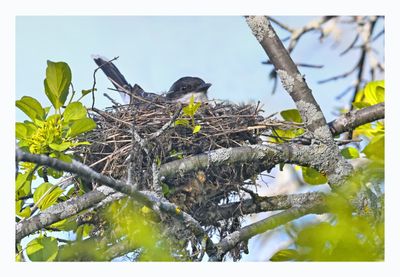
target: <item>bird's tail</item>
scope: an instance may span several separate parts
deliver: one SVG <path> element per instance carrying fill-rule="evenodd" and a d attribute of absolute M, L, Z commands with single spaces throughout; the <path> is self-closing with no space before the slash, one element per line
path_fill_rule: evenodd
<path fill-rule="evenodd" d="M 131 91 L 132 90 L 132 86 L 130 85 L 122 74 L 116 66 L 108 59 L 104 57 L 97 55 L 92 55 L 92 57 L 95 62 L 104 73 L 110 80 L 113 84 L 114 86 L 117 90 L 121 90 L 121 88 Z M 129 103 L 130 101 L 130 96 L 125 93 L 121 92 L 120 92 L 122 99 L 125 103 Z"/>

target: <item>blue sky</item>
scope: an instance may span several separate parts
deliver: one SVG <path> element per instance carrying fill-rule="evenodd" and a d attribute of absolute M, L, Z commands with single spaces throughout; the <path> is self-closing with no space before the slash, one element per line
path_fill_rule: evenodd
<path fill-rule="evenodd" d="M 197 76 L 213 84 L 209 91 L 209 97 L 239 102 L 261 101 L 267 114 L 294 107 L 290 97 L 282 90 L 280 83 L 277 93 L 271 95 L 272 82 L 268 77 L 271 67 L 262 65 L 261 61 L 266 60 L 266 54 L 251 33 L 243 17 L 235 16 L 58 16 L 17 16 L 16 21 L 16 99 L 28 95 L 36 97 L 43 103 L 49 103 L 43 92 L 43 80 L 45 76 L 46 60 L 67 62 L 72 70 L 74 87 L 78 91 L 91 88 L 93 81 L 92 74 L 97 65 L 90 59 L 91 54 L 98 54 L 111 58 L 119 56 L 116 64 L 131 84 L 138 83 L 147 91 L 162 92 L 167 91 L 173 82 L 183 76 Z M 334 49 L 332 48 L 333 40 L 329 38 L 323 45 L 318 42 L 318 33 L 305 35 L 292 56 L 296 62 L 319 64 L 325 64 L 324 69 L 301 69 L 328 119 L 333 119 L 332 112 L 335 106 L 339 106 L 335 99 L 349 84 L 350 80 L 345 80 L 318 86 L 316 81 L 341 73 L 352 67 L 358 54 L 354 52 L 340 59 L 337 54 L 352 37 L 343 37 L 345 42 Z M 112 86 L 101 71 L 97 75 L 97 88 L 96 105 L 101 108 L 111 104 L 102 94 L 106 92 L 120 100 L 115 93 L 106 89 Z M 310 21 L 313 17 L 299 16 L 295 17 L 276 17 L 293 27 L 300 26 Z M 275 28 L 282 37 L 288 35 L 279 28 Z M 25 118 L 17 110 L 17 122 Z"/>

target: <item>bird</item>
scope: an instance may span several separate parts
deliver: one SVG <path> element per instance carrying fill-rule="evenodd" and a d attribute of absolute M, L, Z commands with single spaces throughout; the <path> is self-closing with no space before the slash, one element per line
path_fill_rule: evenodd
<path fill-rule="evenodd" d="M 113 84 L 120 94 L 124 103 L 132 103 L 132 96 L 125 92 L 129 91 L 132 94 L 148 100 L 152 100 L 163 97 L 168 101 L 180 102 L 181 103 L 186 104 L 190 103 L 190 100 L 193 95 L 195 102 L 207 102 L 208 98 L 207 93 L 212 83 L 207 83 L 199 77 L 186 76 L 179 79 L 173 83 L 167 93 L 159 94 L 144 91 L 140 86 L 136 84 L 132 87 L 111 60 L 99 55 L 92 55 L 92 58 L 98 66 Z"/>
<path fill-rule="evenodd" d="M 192 96 L 194 97 L 194 102 L 207 102 L 208 100 L 207 94 L 208 90 L 212 84 L 206 82 L 200 78 L 196 77 L 187 76 L 181 78 L 174 82 L 170 89 L 165 95 L 168 100 L 173 100 L 177 102 L 185 103 L 189 103 Z"/>

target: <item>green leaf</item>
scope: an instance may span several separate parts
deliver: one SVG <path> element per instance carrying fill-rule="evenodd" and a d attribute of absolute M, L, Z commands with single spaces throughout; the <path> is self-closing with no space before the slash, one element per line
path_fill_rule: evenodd
<path fill-rule="evenodd" d="M 77 227 L 77 223 L 76 216 L 72 216 L 72 217 L 67 218 L 52 224 L 49 227 L 57 229 L 62 231 L 66 231 L 75 230 Z"/>
<path fill-rule="evenodd" d="M 60 152 L 64 151 L 70 147 L 71 147 L 72 143 L 68 141 L 64 141 L 59 144 L 55 143 L 51 143 L 50 142 L 49 147 L 52 149 L 56 151 L 60 151 Z"/>
<path fill-rule="evenodd" d="M 373 81 L 368 83 L 364 88 L 357 92 L 353 106 L 358 108 L 362 108 L 368 106 L 374 105 L 379 103 L 384 102 L 384 98 L 385 86 L 384 80 L 380 80 L 382 81 Z"/>
<path fill-rule="evenodd" d="M 324 184 L 327 182 L 327 178 L 316 170 L 312 168 L 308 167 L 302 167 L 302 172 L 303 178 L 305 182 L 311 185 L 315 185 Z"/>
<path fill-rule="evenodd" d="M 16 101 L 16 106 L 28 116 L 32 121 L 36 121 L 37 119 L 42 120 L 46 119 L 45 118 L 45 111 L 42 107 L 41 105 L 35 98 L 27 96 L 23 96 L 21 99 Z"/>
<path fill-rule="evenodd" d="M 58 244 L 56 239 L 52 237 L 47 237 L 41 236 L 35 239 L 34 239 L 27 244 L 26 252 L 28 256 L 31 261 L 54 261 L 57 255 L 58 251 Z"/>
<path fill-rule="evenodd" d="M 380 103 L 384 101 L 384 94 L 385 88 L 384 81 L 372 81 L 374 82 L 370 82 L 365 86 L 364 91 L 365 97 L 365 101 L 373 105 Z"/>
<path fill-rule="evenodd" d="M 83 90 L 81 91 L 82 95 L 82 97 L 85 96 L 93 91 L 92 89 L 86 89 L 88 90 Z M 96 91 L 96 88 L 93 90 Z"/>
<path fill-rule="evenodd" d="M 23 200 L 20 200 L 16 201 L 16 215 L 20 217 L 25 218 L 29 217 L 31 214 L 31 210 L 29 206 L 23 208 L 24 201 Z"/>
<path fill-rule="evenodd" d="M 87 111 L 83 104 L 79 102 L 73 102 L 69 104 L 68 104 L 65 109 L 63 113 L 64 122 L 68 123 L 68 122 L 79 119 L 86 118 L 87 114 Z"/>
<path fill-rule="evenodd" d="M 57 158 L 62 161 L 67 163 L 71 163 L 73 159 L 71 156 L 72 156 L 72 154 L 70 155 L 71 154 L 58 153 Z"/>
<path fill-rule="evenodd" d="M 72 76 L 71 71 L 67 63 L 63 62 L 53 62 L 48 60 L 47 62 L 46 75 L 46 79 L 44 80 L 45 92 L 48 98 L 52 104 L 55 109 L 59 109 L 65 102 L 67 98 L 68 94 L 69 87 L 71 83 Z"/>
<path fill-rule="evenodd" d="M 298 252 L 296 250 L 292 249 L 283 249 L 285 250 L 281 250 L 274 254 L 270 259 L 270 261 L 287 261 L 296 260 L 298 256 Z"/>
<path fill-rule="evenodd" d="M 352 106 L 358 109 L 366 108 L 367 107 L 368 107 L 372 105 L 367 102 L 363 101 L 358 101 L 360 102 L 354 102 L 353 101 Z"/>
<path fill-rule="evenodd" d="M 64 172 L 62 171 L 57 170 L 52 168 L 47 168 L 47 171 L 48 175 L 56 179 L 57 179 L 62 177 Z"/>
<path fill-rule="evenodd" d="M 200 131 L 201 127 L 200 125 L 196 125 L 193 129 L 193 134 L 194 134 Z"/>
<path fill-rule="evenodd" d="M 30 174 L 31 173 L 27 172 L 23 174 L 22 173 L 18 173 L 16 180 L 16 191 L 17 191 L 23 186 Z"/>
<path fill-rule="evenodd" d="M 24 123 L 18 122 L 16 122 L 16 139 L 22 139 L 27 137 L 28 130 Z"/>
<path fill-rule="evenodd" d="M 357 149 L 353 147 L 348 147 L 341 150 L 341 152 L 342 156 L 346 158 L 346 159 L 350 159 L 359 158 L 359 153 Z"/>
<path fill-rule="evenodd" d="M 93 230 L 94 226 L 92 225 L 86 224 L 82 224 L 84 225 L 80 225 L 76 230 L 76 240 L 79 241 L 83 240 L 85 238 L 91 234 L 89 233 Z"/>
<path fill-rule="evenodd" d="M 300 128 L 296 129 L 290 129 L 286 130 L 278 129 L 274 129 L 274 135 L 278 136 L 277 137 L 277 138 L 272 139 L 277 142 L 284 142 L 287 140 L 289 140 L 298 136 L 304 133 L 304 129 Z"/>
<path fill-rule="evenodd" d="M 384 136 L 382 133 L 381 135 L 377 135 L 373 137 L 369 144 L 364 148 L 362 152 L 366 155 L 366 157 L 372 160 L 384 161 Z"/>
<path fill-rule="evenodd" d="M 30 172 L 27 172 L 23 174 L 22 173 L 18 173 L 16 180 L 16 196 L 17 198 L 26 196 L 30 194 L 31 190 L 32 174 L 31 176 Z"/>
<path fill-rule="evenodd" d="M 170 193 L 170 189 L 168 185 L 164 183 L 161 183 L 162 191 L 162 192 L 164 196 L 168 196 Z"/>
<path fill-rule="evenodd" d="M 186 119 L 177 119 L 174 123 L 176 127 L 178 125 L 189 126 L 189 121 Z"/>
<path fill-rule="evenodd" d="M 302 119 L 298 110 L 296 109 L 290 109 L 282 111 L 281 110 L 280 114 L 284 120 L 292 122 L 301 123 L 302 123 Z"/>
<path fill-rule="evenodd" d="M 58 198 L 63 192 L 63 190 L 59 187 L 46 182 L 46 183 L 41 184 L 35 191 L 33 195 L 33 200 L 35 204 L 40 208 L 38 209 L 44 210 L 49 207 L 56 203 Z"/>
<path fill-rule="evenodd" d="M 93 119 L 89 118 L 84 118 L 76 120 L 74 123 L 73 123 L 68 131 L 66 136 L 69 137 L 75 137 L 80 134 L 87 132 L 96 128 L 96 124 Z"/>

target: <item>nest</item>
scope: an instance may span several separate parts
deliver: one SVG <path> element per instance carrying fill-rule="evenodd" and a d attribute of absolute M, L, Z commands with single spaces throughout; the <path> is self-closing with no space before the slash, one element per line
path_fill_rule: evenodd
<path fill-rule="evenodd" d="M 103 111 L 94 109 L 91 114 L 99 126 L 85 138 L 92 143 L 84 150 L 84 161 L 97 171 L 117 179 L 127 180 L 128 166 L 132 167 L 130 179 L 138 185 L 140 189 L 151 189 L 153 176 L 152 166 L 162 164 L 179 159 L 221 148 L 236 147 L 263 143 L 260 134 L 266 134 L 277 125 L 282 123 L 264 116 L 260 104 L 243 104 L 239 105 L 226 102 L 216 102 L 202 103 L 193 118 L 188 118 L 182 112 L 182 103 L 168 102 L 161 98 L 151 101 L 145 100 L 137 102 L 131 105 L 118 105 L 107 108 Z M 232 201 L 232 196 L 238 196 L 241 189 L 246 184 L 245 180 L 254 178 L 263 171 L 270 170 L 262 163 L 252 162 L 248 164 L 232 164 L 216 168 L 211 166 L 206 169 L 189 174 L 170 177 L 162 180 L 162 185 L 167 198 L 200 221 L 204 222 L 202 216 L 210 209 L 220 204 Z M 189 126 L 177 125 L 172 122 L 186 117 L 190 122 Z M 148 140 L 147 146 L 140 145 L 140 139 L 134 137 L 134 133 L 138 134 L 140 138 Z M 193 124 L 201 126 L 200 132 L 193 133 Z"/>

